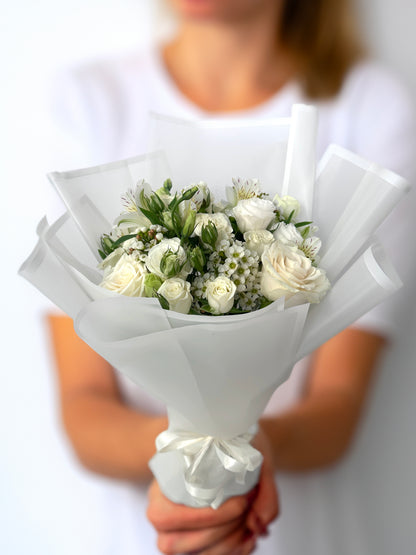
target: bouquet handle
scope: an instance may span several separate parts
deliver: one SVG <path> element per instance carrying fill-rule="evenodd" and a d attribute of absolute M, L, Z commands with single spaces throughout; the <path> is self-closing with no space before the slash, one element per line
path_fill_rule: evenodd
<path fill-rule="evenodd" d="M 257 432 L 257 425 L 252 425 L 247 432 L 231 438 L 223 438 L 202 434 L 193 430 L 177 426 L 183 417 L 169 409 L 169 427 L 156 438 L 157 454 L 150 460 L 150 467 L 162 491 L 171 501 L 195 507 L 207 507 L 217 508 L 229 497 L 246 493 L 252 489 L 258 481 L 263 457 L 250 443 Z"/>

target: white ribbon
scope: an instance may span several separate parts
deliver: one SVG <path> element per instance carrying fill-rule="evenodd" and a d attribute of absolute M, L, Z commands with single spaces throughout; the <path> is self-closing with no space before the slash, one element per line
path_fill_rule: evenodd
<path fill-rule="evenodd" d="M 186 468 L 184 475 L 185 486 L 189 494 L 197 501 L 204 505 L 208 502 L 213 508 L 217 508 L 222 502 L 224 495 L 224 487 L 230 480 L 229 472 L 233 473 L 233 479 L 236 483 L 244 485 L 247 472 L 256 470 L 262 463 L 263 458 L 260 452 L 250 445 L 250 443 L 257 431 L 257 426 L 253 426 L 245 433 L 229 439 L 221 439 L 211 436 L 199 436 L 192 432 L 184 430 L 166 430 L 159 435 L 156 440 L 156 445 L 158 452 L 178 451 L 182 453 Z M 213 469 L 213 459 L 217 459 L 220 464 Z M 209 478 L 215 478 L 215 484 L 209 484 Z"/>

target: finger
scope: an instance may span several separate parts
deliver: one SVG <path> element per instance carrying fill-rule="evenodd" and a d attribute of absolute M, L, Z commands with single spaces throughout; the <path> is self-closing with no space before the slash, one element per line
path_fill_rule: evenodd
<path fill-rule="evenodd" d="M 193 530 L 182 532 L 160 532 L 158 536 L 158 547 L 161 552 L 167 554 L 187 553 L 194 552 L 199 553 L 221 542 L 238 530 L 245 531 L 245 516 L 226 524 L 216 527 L 207 528 L 199 530 Z"/>
<path fill-rule="evenodd" d="M 258 493 L 252 504 L 251 508 L 248 514 L 246 524 L 248 528 L 258 535 L 267 535 L 267 526 L 279 515 L 279 506 L 278 495 L 273 471 L 270 464 L 269 460 L 265 458 L 261 472 L 258 487 Z"/>
<path fill-rule="evenodd" d="M 172 502 L 163 495 L 155 480 L 149 490 L 149 503 L 147 513 L 147 517 L 158 532 L 165 532 L 185 530 L 197 530 L 199 529 L 220 526 L 236 519 L 245 513 L 249 506 L 250 501 L 248 496 L 240 496 L 231 498 L 222 504 L 218 509 L 206 508 L 193 508 L 177 504 Z"/>
<path fill-rule="evenodd" d="M 240 528 L 220 542 L 213 546 L 197 553 L 199 555 L 248 555 L 255 549 L 257 537 L 245 528 Z"/>

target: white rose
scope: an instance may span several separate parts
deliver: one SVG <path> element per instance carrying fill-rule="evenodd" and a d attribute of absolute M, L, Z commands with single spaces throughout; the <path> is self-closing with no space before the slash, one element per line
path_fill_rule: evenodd
<path fill-rule="evenodd" d="M 159 295 L 160 294 L 168 301 L 170 310 L 185 314 L 189 312 L 192 302 L 192 296 L 190 292 L 190 283 L 180 278 L 170 278 L 163 283 L 158 290 Z"/>
<path fill-rule="evenodd" d="M 273 301 L 281 297 L 288 299 L 296 295 L 296 304 L 303 302 L 318 303 L 329 289 L 330 284 L 324 271 L 313 266 L 311 261 L 301 250 L 294 246 L 290 246 L 274 241 L 265 251 L 262 256 L 262 262 L 263 264 L 261 282 L 261 292 L 268 300 Z"/>
<path fill-rule="evenodd" d="M 183 266 L 181 270 L 176 277 L 186 278 L 191 270 L 191 268 L 187 260 L 186 252 L 180 244 L 180 238 L 173 238 L 171 239 L 164 239 L 158 244 L 152 247 L 149 251 L 146 261 L 146 265 L 150 273 L 152 273 L 164 279 L 168 277 L 161 271 L 160 264 L 163 256 L 169 251 L 175 254 L 179 263 Z"/>
<path fill-rule="evenodd" d="M 274 239 L 280 243 L 290 246 L 299 246 L 303 244 L 303 239 L 297 228 L 292 223 L 286 224 L 282 222 L 278 225 L 277 229 L 273 232 Z"/>
<path fill-rule="evenodd" d="M 115 266 L 105 274 L 104 278 L 100 285 L 104 288 L 122 295 L 131 296 L 142 296 L 144 285 L 144 278 L 147 272 L 145 265 L 129 255 L 123 254 L 119 259 Z"/>
<path fill-rule="evenodd" d="M 214 224 L 218 232 L 219 238 L 223 238 L 232 234 L 233 230 L 230 222 L 228 217 L 223 213 L 206 214 L 205 212 L 196 214 L 195 228 L 193 234 L 200 237 L 202 232 L 202 227 L 205 226 L 210 222 Z"/>
<path fill-rule="evenodd" d="M 272 201 L 266 200 L 255 197 L 253 198 L 240 200 L 233 209 L 233 214 L 236 219 L 238 227 L 242 233 L 253 230 L 266 229 L 273 219 L 275 215 L 275 206 Z"/>
<path fill-rule="evenodd" d="M 209 305 L 215 314 L 224 314 L 230 311 L 233 307 L 236 288 L 235 284 L 227 277 L 223 276 L 219 276 L 215 280 L 207 282 L 206 289 L 206 295 Z"/>
<path fill-rule="evenodd" d="M 274 241 L 274 238 L 272 233 L 266 230 L 252 230 L 244 233 L 245 246 L 251 251 L 257 253 L 261 257 L 267 245 L 268 245 Z"/>
<path fill-rule="evenodd" d="M 288 195 L 281 197 L 277 194 L 276 194 L 273 200 L 274 203 L 279 210 L 281 214 L 285 219 L 289 218 L 290 214 L 293 212 L 292 218 L 296 218 L 299 213 L 300 209 L 299 202 L 295 198 Z"/>

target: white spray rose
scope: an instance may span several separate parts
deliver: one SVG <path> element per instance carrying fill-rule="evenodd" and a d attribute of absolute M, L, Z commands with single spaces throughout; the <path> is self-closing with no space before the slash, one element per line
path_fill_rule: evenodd
<path fill-rule="evenodd" d="M 164 239 L 158 244 L 152 247 L 149 251 L 146 261 L 146 265 L 150 273 L 152 273 L 164 279 L 169 277 L 163 273 L 160 266 L 163 256 L 169 251 L 175 255 L 178 262 L 183 268 L 178 273 L 176 277 L 186 278 L 191 270 L 191 268 L 187 260 L 186 252 L 180 244 L 180 239 L 175 237 L 171 239 Z"/>
<path fill-rule="evenodd" d="M 129 255 L 123 254 L 119 259 L 115 266 L 106 273 L 103 280 L 100 285 L 104 288 L 122 295 L 131 296 L 142 296 L 144 285 L 144 278 L 147 273 L 145 265 Z"/>
<path fill-rule="evenodd" d="M 277 194 L 276 194 L 273 200 L 274 203 L 279 210 L 284 219 L 288 219 L 290 215 L 293 211 L 293 218 L 296 218 L 299 213 L 300 209 L 299 202 L 295 198 L 288 195 L 281 197 Z"/>
<path fill-rule="evenodd" d="M 275 215 L 275 206 L 272 201 L 253 197 L 254 198 L 240 200 L 233 209 L 233 214 L 236 219 L 238 227 L 242 233 L 254 230 L 266 229 L 273 219 Z"/>
<path fill-rule="evenodd" d="M 252 230 L 244 233 L 245 246 L 251 251 L 257 253 L 261 257 L 267 245 L 268 245 L 274 241 L 274 238 L 272 233 L 266 230 Z"/>
<path fill-rule="evenodd" d="M 330 284 L 324 271 L 313 266 L 311 261 L 301 250 L 294 246 L 290 246 L 274 241 L 265 251 L 262 256 L 263 267 L 261 281 L 261 292 L 268 300 L 273 301 L 281 297 L 285 297 L 289 299 L 295 295 L 298 302 L 303 302 L 318 303 L 329 289 Z"/>
<path fill-rule="evenodd" d="M 230 311 L 234 303 L 234 298 L 236 291 L 236 286 L 228 277 L 222 276 L 218 276 L 215 280 L 207 282 L 206 289 L 206 295 L 209 305 L 215 314 L 224 314 Z"/>
<path fill-rule="evenodd" d="M 228 217 L 223 213 L 205 214 L 207 213 L 197 213 L 196 216 L 194 235 L 201 237 L 202 227 L 205 226 L 210 222 L 214 224 L 218 232 L 219 239 L 230 236 L 233 231 L 231 224 Z"/>
<path fill-rule="evenodd" d="M 192 296 L 190 292 L 190 283 L 180 278 L 170 278 L 163 283 L 158 290 L 159 295 L 160 294 L 168 301 L 170 310 L 181 313 L 186 314 L 189 312 L 192 302 Z"/>
<path fill-rule="evenodd" d="M 303 241 L 302 235 L 299 232 L 293 223 L 287 224 L 282 222 L 277 227 L 273 234 L 275 240 L 282 244 L 290 246 L 298 246 L 302 245 Z"/>
<path fill-rule="evenodd" d="M 212 196 L 210 191 L 206 183 L 201 181 L 196 184 L 192 184 L 188 187 L 184 189 L 184 191 L 192 188 L 197 186 L 197 191 L 192 198 L 191 201 L 192 208 L 197 211 L 198 211 L 204 203 L 204 209 L 211 212 L 212 206 Z"/>

